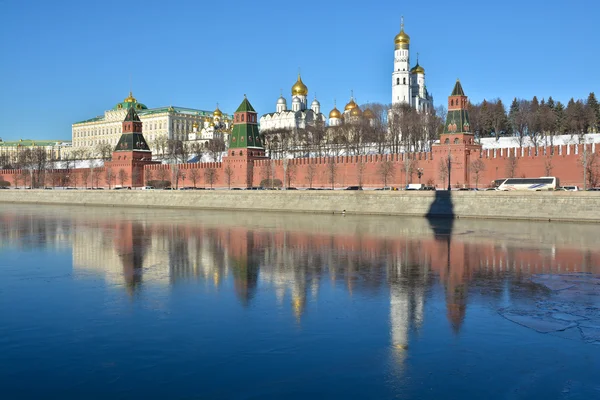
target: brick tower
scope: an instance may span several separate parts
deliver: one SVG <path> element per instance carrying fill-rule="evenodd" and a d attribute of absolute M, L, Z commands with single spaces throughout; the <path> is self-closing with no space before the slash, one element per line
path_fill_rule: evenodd
<path fill-rule="evenodd" d="M 259 135 L 257 113 L 244 95 L 244 99 L 234 114 L 233 129 L 229 141 L 229 147 L 227 155 L 223 160 L 223 166 L 225 170 L 230 169 L 232 187 L 241 187 L 245 188 L 252 187 L 253 183 L 253 161 L 266 159 L 265 150 Z"/>
<path fill-rule="evenodd" d="M 134 107 L 130 107 L 122 124 L 122 135 L 113 152 L 111 161 L 105 163 L 105 171 L 110 169 L 114 178 L 115 184 L 121 184 L 121 177 L 124 177 L 123 182 L 123 186 L 143 186 L 144 182 L 144 165 L 156 163 L 152 161 L 152 153 L 142 133 L 142 123 Z"/>
<path fill-rule="evenodd" d="M 468 104 L 468 99 L 464 92 L 460 82 L 457 78 L 453 91 L 448 98 L 448 111 L 444 128 L 444 132 L 440 136 L 440 143 L 434 146 L 432 150 L 435 158 L 445 165 L 445 169 L 448 174 L 447 185 L 449 189 L 451 186 L 468 187 L 470 180 L 470 166 L 471 156 L 479 154 L 482 148 L 480 144 L 475 143 L 475 139 L 473 134 L 470 129 L 469 115 L 467 110 Z M 439 171 L 444 170 L 441 165 Z"/>

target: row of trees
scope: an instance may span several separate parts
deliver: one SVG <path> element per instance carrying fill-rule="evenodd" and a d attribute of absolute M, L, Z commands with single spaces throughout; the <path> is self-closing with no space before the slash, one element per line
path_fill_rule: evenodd
<path fill-rule="evenodd" d="M 421 113 L 406 105 L 386 105 L 378 103 L 374 103 L 364 106 L 373 112 L 373 118 L 347 116 L 344 123 L 337 127 L 326 127 L 322 124 L 302 129 L 277 129 L 261 132 L 262 140 L 266 150 L 271 157 L 278 159 L 290 155 L 297 157 L 339 155 L 359 155 L 373 153 L 399 153 L 405 151 L 428 151 L 442 130 L 446 112 L 443 106 L 429 114 Z"/>
<path fill-rule="evenodd" d="M 523 146 L 525 139 L 529 138 L 534 146 L 547 145 L 553 145 L 555 135 L 571 134 L 578 143 L 582 143 L 584 134 L 597 132 L 600 125 L 600 106 L 593 91 L 585 101 L 570 99 L 566 106 L 550 97 L 540 101 L 535 96 L 530 100 L 515 98 L 507 111 L 503 102 L 499 99 L 489 101 L 485 100 L 477 104 L 469 104 L 469 113 L 473 132 L 480 137 L 489 137 L 514 136 L 517 140 L 519 146 Z"/>

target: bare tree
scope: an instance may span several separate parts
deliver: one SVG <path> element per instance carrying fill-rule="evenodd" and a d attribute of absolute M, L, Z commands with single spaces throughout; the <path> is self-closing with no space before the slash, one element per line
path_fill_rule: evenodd
<path fill-rule="evenodd" d="M 388 180 L 394 176 L 395 174 L 394 165 L 392 161 L 392 160 L 386 158 L 386 159 L 379 163 L 377 171 L 381 178 L 383 182 L 384 187 L 387 187 Z"/>
<path fill-rule="evenodd" d="M 33 173 L 33 178 L 32 187 L 38 187 L 43 186 L 44 180 L 45 180 L 44 175 L 50 164 L 48 159 L 48 155 L 45 150 L 41 147 L 34 147 L 31 152 L 31 166 Z"/>
<path fill-rule="evenodd" d="M 407 185 L 412 182 L 412 176 L 417 165 L 417 160 L 411 158 L 411 153 L 404 153 L 404 159 L 402 165 L 402 170 L 404 171 L 405 175 L 405 181 L 406 185 Z"/>
<path fill-rule="evenodd" d="M 90 178 L 91 174 L 91 169 L 87 168 L 83 169 L 82 168 L 81 175 L 82 179 L 85 190 L 86 189 L 88 188 L 88 182 Z"/>
<path fill-rule="evenodd" d="M 210 140 L 207 145 L 207 150 L 214 162 L 220 161 L 221 156 L 222 152 L 224 152 L 226 148 L 224 140 L 220 138 L 216 138 Z"/>
<path fill-rule="evenodd" d="M 475 187 L 478 188 L 478 184 L 480 179 L 481 173 L 485 171 L 486 167 L 484 162 L 479 158 L 477 158 L 477 159 L 471 162 L 470 165 L 470 171 L 474 174 L 475 180 Z"/>
<path fill-rule="evenodd" d="M 217 182 L 218 177 L 217 176 L 217 172 L 215 168 L 206 168 L 204 172 L 204 174 L 205 182 L 210 184 L 210 188 L 212 189 L 213 188 L 213 184 Z"/>
<path fill-rule="evenodd" d="M 144 176 L 145 182 L 147 186 L 151 186 L 150 183 L 153 179 L 154 178 L 154 174 L 152 169 L 146 169 L 148 170 L 144 170 Z"/>
<path fill-rule="evenodd" d="M 227 164 L 227 165 L 224 170 L 225 177 L 228 187 L 229 191 L 231 188 L 231 184 L 234 173 L 234 171 L 230 164 Z"/>
<path fill-rule="evenodd" d="M 549 157 L 547 157 L 544 164 L 545 172 L 545 176 L 551 176 L 553 168 L 554 168 L 553 164 L 553 160 L 551 156 Z"/>
<path fill-rule="evenodd" d="M 112 187 L 112 184 L 114 180 L 115 177 L 113 172 L 111 168 L 106 168 L 105 171 L 105 181 L 108 185 L 109 189 L 113 188 Z"/>
<path fill-rule="evenodd" d="M 508 178 L 514 178 L 516 174 L 518 163 L 518 158 L 513 154 L 511 154 L 507 159 L 506 169 L 506 173 Z"/>
<path fill-rule="evenodd" d="M 193 187 L 196 188 L 197 182 L 199 180 L 200 174 L 199 170 L 196 168 L 192 168 L 190 171 L 190 172 L 189 176 L 193 184 Z"/>
<path fill-rule="evenodd" d="M 589 188 L 594 188 L 599 186 L 600 182 L 600 160 L 597 153 L 590 153 L 587 157 L 587 163 L 586 167 L 587 171 L 586 175 L 587 179 L 587 183 Z M 584 190 L 586 187 L 584 185 Z"/>
<path fill-rule="evenodd" d="M 315 164 L 311 162 L 311 163 L 308 164 L 306 174 L 306 180 L 307 180 L 309 184 L 309 188 L 313 189 L 312 188 L 314 179 L 316 175 L 316 169 L 317 171 L 316 164 Z M 313 160 L 308 160 L 311 161 Z"/>
<path fill-rule="evenodd" d="M 139 182 L 140 184 L 140 180 L 142 173 L 142 169 L 140 168 L 134 167 L 132 171 L 131 180 L 131 186 L 134 187 L 138 186 Z"/>
<path fill-rule="evenodd" d="M 118 178 L 121 186 L 123 187 L 125 182 L 128 178 L 128 174 L 122 167 L 118 172 Z"/>
<path fill-rule="evenodd" d="M 296 164 L 291 163 L 289 164 L 288 164 L 285 172 L 287 184 L 287 188 L 290 188 L 292 185 L 293 178 L 294 180 L 296 176 Z"/>
<path fill-rule="evenodd" d="M 331 188 L 335 190 L 335 184 L 337 176 L 338 167 L 335 161 L 335 157 L 330 157 L 328 162 L 327 165 L 327 174 L 329 183 L 331 184 Z"/>
<path fill-rule="evenodd" d="M 164 166 L 160 166 L 156 173 L 156 176 L 159 181 L 161 181 L 161 184 L 165 184 L 167 187 L 168 186 L 170 186 L 169 176 L 169 172 Z M 166 184 L 165 182 L 168 182 L 168 185 L 167 185 Z"/>
<path fill-rule="evenodd" d="M 100 158 L 105 161 L 109 161 L 111 159 L 112 151 L 112 146 L 106 143 L 98 143 L 94 148 L 94 153 Z"/>
<path fill-rule="evenodd" d="M 446 188 L 446 182 L 448 178 L 448 171 L 449 171 L 448 167 L 449 161 L 447 157 L 443 157 L 440 161 L 440 163 L 438 167 L 438 171 L 439 177 L 442 180 L 443 184 L 442 188 Z"/>
<path fill-rule="evenodd" d="M 358 186 L 362 188 L 363 184 L 364 174 L 366 169 L 366 165 L 363 161 L 361 156 L 357 163 L 357 176 Z"/>

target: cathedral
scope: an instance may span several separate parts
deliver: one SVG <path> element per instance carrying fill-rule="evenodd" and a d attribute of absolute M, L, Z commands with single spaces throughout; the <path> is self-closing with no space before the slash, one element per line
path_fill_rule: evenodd
<path fill-rule="evenodd" d="M 292 87 L 291 93 L 292 95 L 292 107 L 290 111 L 287 107 L 287 102 L 282 94 L 277 101 L 276 108 L 276 112 L 263 115 L 260 119 L 260 126 L 263 131 L 304 129 L 309 126 L 325 125 L 325 116 L 321 113 L 320 104 L 316 97 L 311 103 L 310 108 L 308 108 L 308 88 L 302 81 L 300 74 L 298 74 L 297 82 Z"/>
<path fill-rule="evenodd" d="M 425 71 L 423 67 L 419 65 L 418 58 L 415 66 L 410 69 L 410 55 L 409 51 L 410 43 L 410 36 L 404 32 L 404 22 L 402 17 L 400 33 L 395 38 L 394 69 L 392 75 L 392 104 L 408 104 L 413 108 L 420 112 L 430 112 L 433 108 L 433 96 L 428 93 L 425 83 Z"/>
<path fill-rule="evenodd" d="M 392 73 L 392 105 L 406 104 L 418 111 L 427 113 L 433 111 L 433 97 L 427 90 L 425 83 L 425 69 L 418 63 L 418 58 L 415 66 L 410 67 L 410 37 L 404 30 L 404 22 L 402 17 L 401 30 L 394 38 L 394 69 Z M 308 108 L 308 89 L 298 73 L 297 81 L 292 87 L 292 107 L 290 111 L 287 107 L 287 102 L 283 95 L 277 100 L 275 112 L 263 115 L 260 119 L 260 131 L 290 130 L 305 129 L 311 126 L 325 125 L 326 120 L 321 111 L 320 102 L 315 98 Z M 368 108 L 363 110 L 355 101 L 353 94 L 343 110 L 338 110 L 335 104 L 329 115 L 328 127 L 338 127 L 348 123 L 363 121 L 373 124 L 375 119 L 373 112 Z"/>

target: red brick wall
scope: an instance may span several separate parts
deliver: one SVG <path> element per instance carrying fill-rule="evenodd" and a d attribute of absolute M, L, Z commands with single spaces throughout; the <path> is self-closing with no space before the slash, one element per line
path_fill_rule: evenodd
<path fill-rule="evenodd" d="M 582 163 L 583 145 L 554 146 L 553 153 L 551 147 L 539 148 L 536 156 L 534 148 L 508 148 L 478 151 L 471 146 L 451 145 L 435 146 L 431 153 L 423 153 L 329 157 L 290 159 L 287 166 L 293 171 L 290 187 L 309 187 L 308 177 L 310 165 L 314 165 L 313 188 L 331 188 L 328 165 L 332 161 L 336 166 L 335 188 L 341 188 L 359 184 L 359 165 L 363 165 L 363 187 L 380 187 L 384 186 L 382 175 L 379 171 L 383 160 L 392 161 L 394 173 L 389 178 L 387 186 L 404 187 L 408 182 L 419 183 L 416 168 L 423 168 L 422 183 L 433 182 L 439 189 L 444 186 L 439 167 L 446 158 L 450 146 L 452 156 L 452 186 L 475 186 L 475 174 L 469 170 L 469 165 L 478 158 L 482 160 L 485 166 L 479 177 L 479 187 L 488 187 L 494 179 L 508 178 L 508 167 L 511 157 L 516 159 L 515 177 L 538 177 L 546 175 L 546 164 L 551 162 L 552 168 L 550 175 L 559 177 L 561 185 L 577 185 L 583 188 L 583 168 Z M 244 183 L 251 179 L 251 186 L 258 186 L 263 179 L 267 178 L 267 172 L 274 166 L 274 177 L 284 182 L 283 160 L 257 160 L 246 162 L 242 159 L 230 160 L 226 157 L 223 162 L 178 164 L 180 176 L 179 186 L 193 186 L 191 171 L 198 170 L 197 187 L 209 187 L 204 172 L 208 167 L 216 170 L 215 187 L 227 187 L 226 165 L 232 165 L 233 172 L 231 187 L 247 187 Z M 156 181 L 159 170 L 167 170 L 166 179 L 176 186 L 171 164 L 143 165 L 143 174 L 136 186 L 144 185 L 150 173 Z M 67 174 L 71 177 L 68 186 L 84 187 L 83 176 L 86 169 L 52 170 L 56 174 Z M 0 178 L 13 184 L 13 175 L 20 175 L 22 170 L 0 170 Z M 104 168 L 94 168 L 99 177 L 98 182 L 99 187 L 107 187 Z M 589 158 L 595 153 L 600 167 L 600 146 L 587 145 Z M 412 160 L 413 168 L 412 176 L 404 171 L 404 161 L 407 156 Z M 112 186 L 120 183 L 118 179 L 119 162 L 108 164 L 116 177 Z M 131 168 L 125 186 L 131 186 Z M 91 175 L 87 180 L 87 186 L 92 186 Z M 50 186 L 49 177 L 47 172 L 46 185 Z"/>

